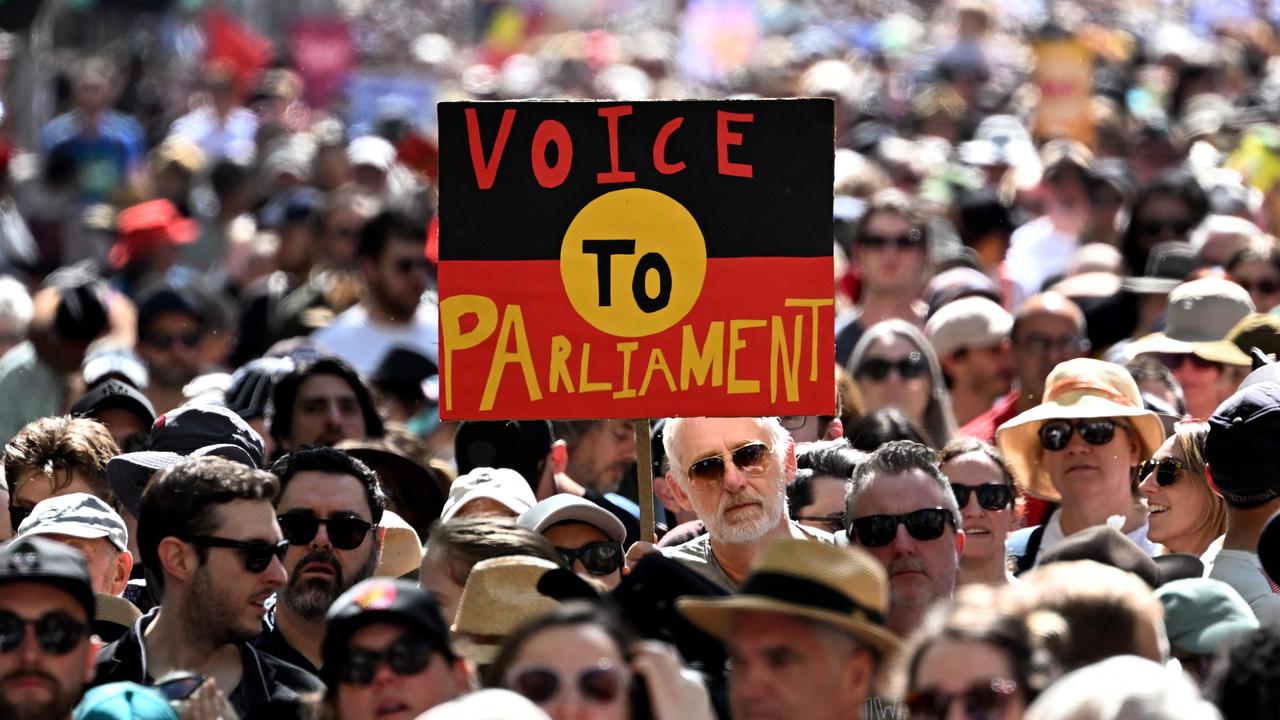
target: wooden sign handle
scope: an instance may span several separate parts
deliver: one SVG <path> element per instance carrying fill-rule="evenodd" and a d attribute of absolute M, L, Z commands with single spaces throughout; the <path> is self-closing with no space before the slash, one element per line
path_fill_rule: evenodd
<path fill-rule="evenodd" d="M 653 470 L 649 421 L 645 419 L 634 419 L 637 465 L 637 500 L 640 510 L 640 540 L 649 543 L 655 543 L 655 523 L 653 481 Z"/>

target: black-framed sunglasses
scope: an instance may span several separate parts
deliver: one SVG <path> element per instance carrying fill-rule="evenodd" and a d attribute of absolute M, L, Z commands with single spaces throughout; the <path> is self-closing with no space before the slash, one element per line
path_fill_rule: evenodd
<path fill-rule="evenodd" d="M 762 442 L 757 441 L 748 443 L 733 450 L 728 454 L 729 460 L 734 463 L 743 474 L 753 477 L 758 477 L 764 473 L 770 456 L 771 448 Z M 726 470 L 726 456 L 716 455 L 695 462 L 686 471 L 691 482 L 705 486 L 714 485 L 723 481 Z"/>
<path fill-rule="evenodd" d="M 1113 440 L 1117 426 L 1115 420 L 1101 419 L 1078 420 L 1074 422 L 1066 420 L 1051 420 L 1043 424 L 1039 431 L 1039 437 L 1043 448 L 1052 451 L 1059 451 L 1066 448 L 1075 432 L 1079 432 L 1083 440 L 1091 445 L 1098 446 L 1105 445 Z"/>
<path fill-rule="evenodd" d="M 606 663 L 597 666 L 585 668 L 567 680 L 574 684 L 580 697 L 591 704 L 606 705 L 617 699 L 624 690 L 626 680 L 623 673 Z M 547 667 L 532 667 L 514 670 L 506 682 L 507 687 L 538 705 L 543 705 L 554 699 L 562 690 L 567 683 L 557 670 Z"/>
<path fill-rule="evenodd" d="M 555 551 L 568 569 L 572 570 L 576 561 L 580 560 L 588 573 L 593 576 L 605 576 L 618 571 L 623 567 L 624 557 L 620 543 L 607 541 L 589 543 L 578 548 L 555 547 Z"/>
<path fill-rule="evenodd" d="M 432 652 L 435 648 L 425 639 L 408 634 L 402 636 L 380 651 L 357 648 L 350 648 L 340 673 L 340 681 L 344 683 L 365 686 L 372 682 L 380 666 L 385 664 L 397 675 L 404 677 L 422 672 L 430 664 Z"/>
<path fill-rule="evenodd" d="M 792 519 L 802 523 L 821 524 L 831 527 L 835 531 L 843 531 L 846 526 L 846 517 L 843 513 L 826 516 L 797 516 Z"/>
<path fill-rule="evenodd" d="M 360 546 L 374 525 L 350 513 L 335 513 L 326 518 L 319 517 L 309 512 L 289 512 L 276 516 L 284 537 L 291 545 L 303 546 L 309 544 L 315 537 L 321 524 L 325 525 L 330 544 L 336 549 L 351 550 Z"/>
<path fill-rule="evenodd" d="M 956 524 L 955 518 L 949 510 L 939 507 L 921 509 L 902 515 L 881 514 L 856 518 L 849 521 L 847 534 L 850 541 L 855 541 L 866 547 L 881 547 L 892 542 L 899 525 L 904 525 L 912 538 L 922 541 L 936 540 L 942 536 L 948 523 Z"/>
<path fill-rule="evenodd" d="M 916 229 L 912 229 L 908 232 L 893 236 L 874 234 L 866 234 L 857 239 L 857 244 L 863 247 L 879 249 L 892 245 L 901 250 L 912 250 L 922 248 L 924 244 L 923 233 Z"/>
<path fill-rule="evenodd" d="M 289 546 L 289 541 L 282 539 L 274 543 L 262 540 L 252 540 L 246 541 L 236 540 L 214 536 L 190 536 L 183 539 L 199 547 L 209 547 L 224 548 L 236 550 L 242 555 L 245 569 L 252 573 L 260 573 L 266 570 L 270 564 L 273 557 L 282 561 Z"/>
<path fill-rule="evenodd" d="M 952 705 L 960 702 L 965 718 L 997 718 L 1016 693 L 1019 686 L 1014 681 L 1000 678 L 991 681 L 979 682 L 958 693 L 945 693 L 935 689 L 909 693 L 904 701 L 912 720 L 941 720 L 951 716 Z"/>
<path fill-rule="evenodd" d="M 1176 483 L 1179 471 L 1184 469 L 1188 466 L 1180 460 L 1166 457 L 1158 460 L 1153 458 L 1143 461 L 1139 467 L 1138 476 L 1140 480 L 1145 478 L 1154 472 L 1157 484 L 1162 487 L 1167 487 Z"/>
<path fill-rule="evenodd" d="M 1009 486 L 1003 483 L 987 483 L 976 486 L 968 486 L 952 482 L 951 487 L 960 509 L 966 508 L 971 494 L 976 495 L 979 505 L 983 508 L 990 511 L 999 511 L 1009 506 L 1013 499 L 1013 492 Z"/>
<path fill-rule="evenodd" d="M 36 641 L 42 651 L 56 655 L 64 655 L 73 649 L 89 633 L 89 626 L 77 620 L 67 613 L 58 611 L 48 613 L 35 620 L 27 620 L 11 611 L 0 611 L 0 653 L 11 652 L 21 645 L 26 635 L 26 627 L 33 627 Z"/>
<path fill-rule="evenodd" d="M 859 378 L 868 378 L 876 382 L 885 380 L 891 372 L 895 372 L 904 380 L 917 379 L 925 373 L 925 361 L 920 352 L 913 352 L 899 360 L 893 361 L 882 358 L 869 358 L 863 361 L 854 375 Z"/>
<path fill-rule="evenodd" d="M 178 676 L 157 684 L 155 688 L 170 702 L 186 700 L 200 688 L 207 681 L 207 676 L 189 673 Z"/>
<path fill-rule="evenodd" d="M 11 528 L 15 534 L 17 532 L 21 524 L 26 518 L 30 516 L 33 511 L 34 507 L 25 507 L 10 505 L 8 508 Z"/>

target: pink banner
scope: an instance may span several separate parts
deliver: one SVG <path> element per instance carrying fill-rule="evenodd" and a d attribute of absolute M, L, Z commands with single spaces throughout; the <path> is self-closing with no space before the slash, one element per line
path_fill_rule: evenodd
<path fill-rule="evenodd" d="M 290 31 L 290 46 L 295 62 L 305 80 L 305 100 L 313 107 L 326 107 L 341 89 L 346 78 L 355 61 L 355 51 L 349 28 L 342 18 L 326 17 L 322 18 L 310 18 L 294 23 Z"/>

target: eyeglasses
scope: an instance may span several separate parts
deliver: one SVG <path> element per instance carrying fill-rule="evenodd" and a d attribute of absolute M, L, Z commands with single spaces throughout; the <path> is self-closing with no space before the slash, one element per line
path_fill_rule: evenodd
<path fill-rule="evenodd" d="M 1038 355 L 1046 355 L 1051 352 L 1058 353 L 1087 353 L 1091 346 L 1087 339 L 1073 336 L 1050 337 L 1036 332 L 1014 341 L 1015 345 L 1020 346 L 1029 352 Z"/>
<path fill-rule="evenodd" d="M 623 674 L 605 661 L 596 666 L 584 669 L 577 673 L 574 684 L 580 697 L 591 704 L 604 705 L 612 703 L 622 694 L 626 680 Z M 554 699 L 561 691 L 565 685 L 558 671 L 543 666 L 514 670 L 505 685 L 537 705 L 543 705 Z"/>
<path fill-rule="evenodd" d="M 783 427 L 790 432 L 798 430 L 804 427 L 809 417 L 810 416 L 779 416 L 779 420 Z"/>
<path fill-rule="evenodd" d="M 416 269 L 423 270 L 429 270 L 431 267 L 431 261 L 425 258 L 402 258 L 396 261 L 395 266 L 396 270 L 402 274 L 407 274 Z"/>
<path fill-rule="evenodd" d="M 1220 367 L 1219 363 L 1199 357 L 1193 353 L 1160 353 L 1159 357 L 1162 363 L 1171 371 L 1176 371 L 1183 367 L 1185 363 L 1189 362 L 1197 369 L 1203 370 Z"/>
<path fill-rule="evenodd" d="M 911 250 L 921 248 L 924 243 L 923 234 L 918 230 L 914 229 L 908 232 L 894 236 L 887 236 L 876 234 L 866 234 L 857 240 L 857 244 L 864 247 L 880 249 L 890 245 L 893 245 L 902 250 Z"/>
<path fill-rule="evenodd" d="M 1157 460 L 1153 458 L 1145 461 L 1139 466 L 1138 477 L 1142 479 L 1154 472 L 1157 484 L 1162 487 L 1172 486 L 1177 480 L 1177 473 L 1187 467 L 1185 463 L 1174 458 L 1164 458 Z"/>
<path fill-rule="evenodd" d="M 835 514 L 828 516 L 796 516 L 793 519 L 799 522 L 806 523 L 813 523 L 825 525 L 831 527 L 835 531 L 841 531 L 845 529 L 846 525 L 846 517 L 842 514 Z"/>
<path fill-rule="evenodd" d="M 1083 439 L 1090 445 L 1099 446 L 1108 444 L 1114 437 L 1117 424 L 1111 419 L 1092 419 L 1073 422 L 1066 420 L 1051 420 L 1040 427 L 1039 434 L 1041 444 L 1044 449 L 1052 451 L 1060 451 L 1067 447 L 1074 432 L 1078 431 Z"/>
<path fill-rule="evenodd" d="M 1191 223 L 1180 219 L 1173 220 L 1153 220 L 1138 223 L 1139 231 L 1144 235 L 1151 237 L 1160 237 L 1167 234 L 1175 236 L 1184 236 L 1191 228 Z"/>
<path fill-rule="evenodd" d="M 1242 279 L 1233 279 L 1233 282 L 1245 289 L 1247 292 L 1268 295 L 1280 292 L 1280 281 L 1272 279 L 1263 279 L 1256 282 Z"/>
<path fill-rule="evenodd" d="M 372 682 L 379 667 L 385 663 L 396 675 L 403 677 L 420 673 L 430 664 L 433 646 L 421 638 L 410 635 L 405 635 L 393 642 L 381 651 L 376 651 L 358 648 L 351 648 L 340 671 L 340 681 L 349 684 L 366 686 Z"/>
<path fill-rule="evenodd" d="M 941 720 L 948 717 L 953 705 L 958 702 L 962 704 L 964 716 L 970 718 L 995 718 L 1001 713 L 1017 691 L 1018 686 L 1014 681 L 1000 678 L 976 684 L 957 694 L 949 694 L 934 690 L 909 693 L 905 702 L 912 720 Z"/>
<path fill-rule="evenodd" d="M 273 558 L 282 560 L 289 546 L 289 541 L 282 539 L 274 543 L 261 540 L 242 541 L 212 536 L 191 536 L 183 539 L 199 547 L 214 547 L 238 550 L 243 556 L 244 566 L 247 571 L 253 573 L 260 573 L 266 570 Z"/>
<path fill-rule="evenodd" d="M 898 525 L 904 525 L 909 535 L 916 540 L 925 541 L 936 540 L 942 536 L 949 521 L 955 527 L 955 519 L 951 512 L 942 507 L 921 509 L 902 515 L 871 515 L 850 520 L 847 532 L 850 541 L 856 541 L 867 547 L 880 547 L 891 543 L 896 533 Z"/>
<path fill-rule="evenodd" d="M 200 688 L 208 678 L 203 675 L 185 674 L 155 685 L 155 689 L 161 693 L 170 702 L 186 700 Z"/>
<path fill-rule="evenodd" d="M 0 653 L 10 652 L 22 645 L 28 625 L 33 628 L 37 644 L 44 652 L 56 655 L 64 655 L 76 647 L 88 632 L 88 626 L 64 612 L 51 612 L 35 620 L 26 620 L 11 611 L 0 611 Z"/>
<path fill-rule="evenodd" d="M 966 508 L 971 494 L 976 495 L 979 505 L 983 508 L 990 511 L 998 511 L 1008 507 L 1013 498 L 1013 493 L 1007 484 L 999 483 L 988 483 L 976 486 L 968 486 L 952 482 L 951 487 L 960 509 Z"/>
<path fill-rule="evenodd" d="M 567 568 L 572 569 L 576 561 L 580 560 L 588 573 L 593 576 L 602 576 L 609 575 L 622 569 L 624 557 L 620 543 L 603 541 L 590 543 L 577 548 L 556 547 L 555 550 Z"/>
<path fill-rule="evenodd" d="M 200 343 L 200 336 L 198 332 L 172 333 L 156 332 L 148 335 L 143 341 L 155 350 L 165 350 L 177 343 L 188 349 L 194 348 Z"/>
<path fill-rule="evenodd" d="M 925 372 L 925 362 L 923 356 L 917 352 L 913 352 L 906 357 L 896 361 L 880 358 L 869 358 L 863 361 L 854 375 L 859 378 L 865 377 L 877 382 L 886 379 L 891 372 L 896 372 L 902 379 L 907 380 L 918 378 Z"/>
<path fill-rule="evenodd" d="M 342 550 L 351 550 L 360 546 L 374 525 L 352 514 L 346 513 L 335 513 L 326 518 L 321 518 L 307 512 L 291 512 L 276 516 L 285 540 L 292 545 L 307 545 L 314 539 L 321 524 L 325 524 L 329 541 L 334 548 Z"/>
<path fill-rule="evenodd" d="M 34 507 L 23 507 L 11 505 L 8 507 L 11 528 L 16 533 L 21 524 L 33 511 Z"/>
<path fill-rule="evenodd" d="M 742 473 L 750 477 L 760 477 L 765 471 L 771 450 L 768 446 L 761 442 L 751 442 L 735 449 L 729 453 L 729 457 Z M 726 471 L 726 460 L 724 456 L 716 455 L 695 462 L 686 471 L 691 482 L 704 486 L 714 485 L 723 481 Z"/>

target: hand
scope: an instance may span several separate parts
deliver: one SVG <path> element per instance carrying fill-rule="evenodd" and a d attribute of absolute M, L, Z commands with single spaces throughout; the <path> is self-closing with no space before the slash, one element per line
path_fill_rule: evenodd
<path fill-rule="evenodd" d="M 660 551 L 655 544 L 642 541 L 639 541 L 630 546 L 625 557 L 625 561 L 624 574 L 630 570 L 640 559 L 649 554 Z"/>
<path fill-rule="evenodd" d="M 642 641 L 634 648 L 631 663 L 632 670 L 646 681 L 653 720 L 715 720 L 715 715 L 708 692 L 698 674 L 686 668 L 676 650 L 668 644 L 656 641 Z"/>
<path fill-rule="evenodd" d="M 187 709 L 183 716 L 183 720 L 232 720 L 237 717 L 228 704 L 226 696 L 219 688 L 215 678 L 209 677 L 199 688 L 187 698 Z"/>

